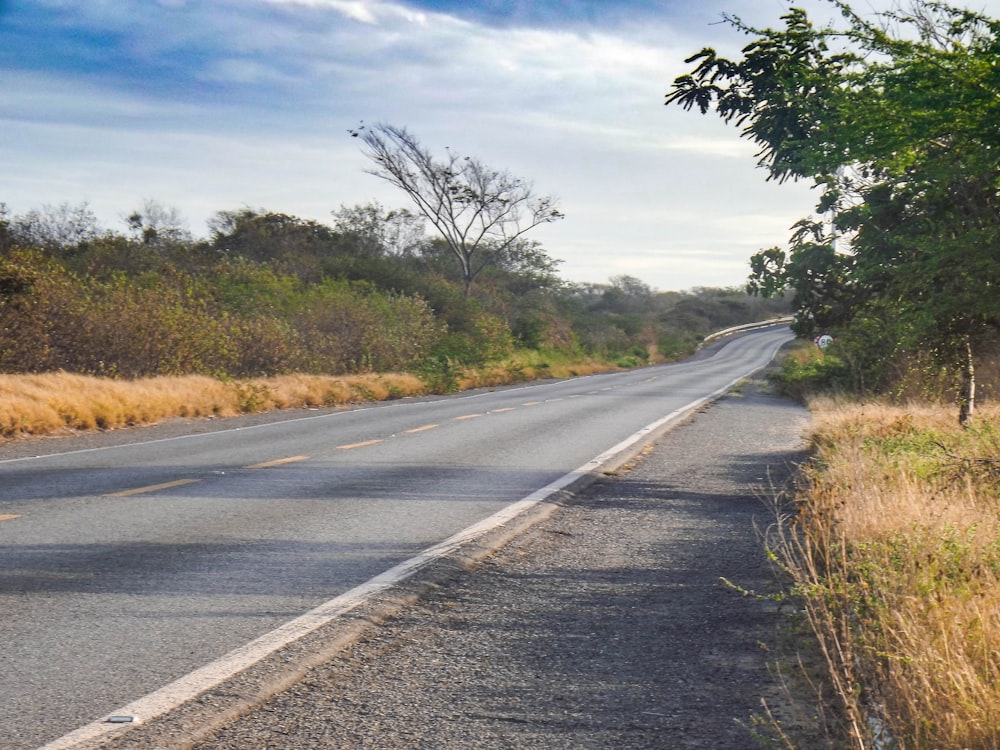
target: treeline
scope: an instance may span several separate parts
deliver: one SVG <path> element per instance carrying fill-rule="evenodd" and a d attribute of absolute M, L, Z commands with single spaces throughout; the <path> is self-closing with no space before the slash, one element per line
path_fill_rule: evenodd
<path fill-rule="evenodd" d="M 86 204 L 50 206 L 13 216 L 0 207 L 0 373 L 33 373 L 59 370 L 122 378 L 158 375 L 199 374 L 237 378 L 298 372 L 324 374 L 407 371 L 444 378 L 455 369 L 499 361 L 523 349 L 594 358 L 629 366 L 676 357 L 693 349 L 704 335 L 717 329 L 784 314 L 787 306 L 730 289 L 699 289 L 687 293 L 657 292 L 633 277 L 618 277 L 605 284 L 571 284 L 559 279 L 556 262 L 535 242 L 521 242 L 502 254 L 469 290 L 443 243 L 424 234 L 422 221 L 408 211 L 388 211 L 376 204 L 338 209 L 329 225 L 276 212 L 246 208 L 215 214 L 207 238 L 194 238 L 175 211 L 148 200 L 124 220 L 122 232 L 102 228 Z"/>

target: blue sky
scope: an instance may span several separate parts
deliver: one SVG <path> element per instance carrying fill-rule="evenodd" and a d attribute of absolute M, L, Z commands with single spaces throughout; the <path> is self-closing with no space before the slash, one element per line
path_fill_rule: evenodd
<path fill-rule="evenodd" d="M 708 45 L 735 55 L 747 39 L 718 20 L 727 12 L 759 25 L 778 25 L 786 0 L 506 0 L 0 0 L 0 199 L 14 215 L 46 205 L 87 202 L 106 226 L 122 231 L 125 217 L 149 198 L 181 212 L 195 236 L 207 234 L 206 222 L 215 212 L 249 206 L 329 222 L 331 210 L 376 201 L 389 208 L 407 206 L 403 195 L 364 171 L 368 164 L 348 130 L 362 120 L 405 126 L 434 152 L 458 151 L 531 181 L 538 193 L 559 196 L 566 219 L 534 233 L 572 281 L 600 282 L 628 273 L 663 291 L 743 284 L 752 252 L 785 241 L 790 224 L 810 212 L 814 196 L 806 185 L 768 183 L 754 165 L 753 148 L 715 118 L 663 106 L 663 96 L 676 76 L 688 71 L 682 59 Z M 794 3 L 827 14 L 825 0 Z M 1000 7 L 1000 0 L 984 0 L 976 9 Z"/>

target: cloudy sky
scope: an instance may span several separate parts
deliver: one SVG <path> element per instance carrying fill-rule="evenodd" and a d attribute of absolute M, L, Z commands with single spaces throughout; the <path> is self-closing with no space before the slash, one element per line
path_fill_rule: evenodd
<path fill-rule="evenodd" d="M 734 55 L 748 39 L 720 21 L 725 12 L 760 26 L 778 26 L 788 0 L 0 0 L 0 199 L 14 215 L 47 205 L 86 202 L 106 226 L 124 232 L 123 218 L 149 198 L 179 210 L 196 236 L 207 235 L 206 222 L 216 211 L 254 207 L 330 223 L 333 209 L 376 201 L 389 208 L 407 206 L 404 195 L 366 172 L 367 161 L 348 131 L 362 121 L 404 126 L 435 154 L 449 148 L 531 181 L 537 193 L 556 195 L 567 218 L 532 234 L 561 265 L 564 279 L 597 283 L 627 273 L 663 291 L 743 284 L 750 254 L 786 240 L 790 224 L 811 211 L 814 195 L 805 184 L 769 184 L 753 159 L 753 148 L 716 118 L 662 105 L 673 78 L 689 70 L 682 60 L 707 45 Z M 831 8 L 826 0 L 800 0 L 793 4 L 826 16 Z M 979 0 L 974 9 L 1000 8 L 1000 0 Z M 859 0 L 853 7 L 863 12 L 882 0 Z"/>

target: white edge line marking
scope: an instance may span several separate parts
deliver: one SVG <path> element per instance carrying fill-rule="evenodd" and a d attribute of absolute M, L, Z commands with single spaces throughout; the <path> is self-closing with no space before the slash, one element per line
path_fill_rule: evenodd
<path fill-rule="evenodd" d="M 364 583 L 330 600 L 208 664 L 143 697 L 110 712 L 109 716 L 128 715 L 136 718 L 132 723 L 124 725 L 101 720 L 81 727 L 36 750 L 75 750 L 106 735 L 121 733 L 122 729 L 165 714 L 262 660 L 279 649 L 311 633 L 364 603 L 368 598 L 402 582 L 429 564 L 450 554 L 460 547 L 503 525 L 598 468 L 654 431 L 714 400 L 763 366 L 737 378 L 709 395 L 693 401 L 646 426 L 582 466 L 458 533 L 387 570 Z M 770 360 L 784 341 L 775 347 Z"/>

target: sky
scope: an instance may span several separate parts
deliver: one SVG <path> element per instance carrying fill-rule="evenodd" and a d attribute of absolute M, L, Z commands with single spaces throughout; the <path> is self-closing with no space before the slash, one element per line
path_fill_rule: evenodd
<path fill-rule="evenodd" d="M 337 209 L 377 202 L 388 209 L 409 207 L 402 192 L 369 173 L 361 142 L 348 133 L 361 122 L 403 126 L 434 154 L 460 153 L 529 181 L 538 195 L 555 195 L 566 218 L 531 232 L 571 282 L 604 283 L 619 275 L 634 276 L 661 292 L 743 285 L 752 253 L 787 241 L 791 224 L 811 213 L 817 196 L 807 183 L 775 184 L 756 165 L 755 148 L 717 118 L 663 105 L 674 78 L 690 70 L 683 60 L 707 45 L 734 57 L 749 39 L 721 20 L 728 13 L 757 26 L 781 27 L 780 17 L 793 4 L 820 19 L 831 15 L 828 0 L 342 0 L 0 0 L 0 199 L 12 216 L 53 205 L 86 203 L 105 227 L 124 233 L 126 217 L 149 199 L 177 210 L 195 236 L 208 236 L 207 222 L 216 212 L 250 207 L 332 224 Z M 979 0 L 972 8 L 1000 16 L 1000 0 Z M 858 0 L 853 7 L 863 14 L 884 0 Z"/>

